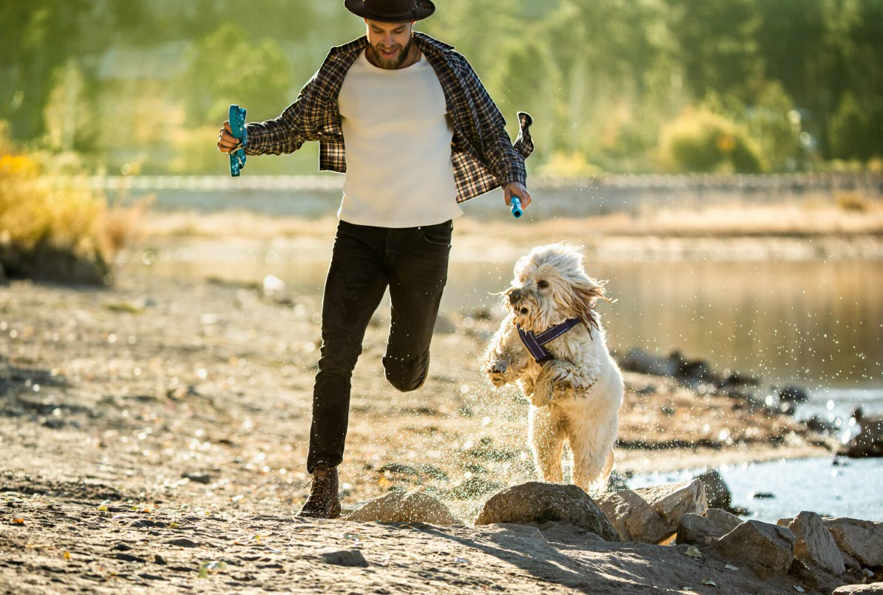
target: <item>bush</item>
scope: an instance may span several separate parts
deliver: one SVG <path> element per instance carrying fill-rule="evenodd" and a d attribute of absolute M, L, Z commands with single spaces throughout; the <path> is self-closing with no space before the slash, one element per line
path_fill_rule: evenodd
<path fill-rule="evenodd" d="M 871 131 L 871 119 L 866 111 L 862 109 L 854 95 L 848 92 L 843 97 L 836 112 L 830 119 L 828 125 L 828 136 L 830 156 L 836 158 L 866 160 L 872 156 L 873 150 L 872 145 L 874 141 Z"/>
<path fill-rule="evenodd" d="M 683 172 L 757 173 L 765 170 L 759 147 L 749 136 L 746 130 L 725 117 L 705 109 L 691 109 L 685 111 L 679 118 L 663 127 L 660 133 L 661 158 L 664 168 L 670 171 Z"/>
<path fill-rule="evenodd" d="M 134 223 L 130 221 L 126 230 L 121 227 L 121 209 L 108 210 L 104 198 L 86 187 L 73 189 L 53 188 L 41 174 L 41 164 L 32 156 L 15 153 L 7 142 L 3 141 L 3 129 L 0 125 L 0 263 L 7 277 L 96 284 L 106 283 L 110 272 L 109 263 L 131 234 Z"/>

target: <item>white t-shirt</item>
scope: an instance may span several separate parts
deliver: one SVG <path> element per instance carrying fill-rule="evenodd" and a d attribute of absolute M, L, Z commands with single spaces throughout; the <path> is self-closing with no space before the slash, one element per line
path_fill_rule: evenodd
<path fill-rule="evenodd" d="M 461 215 L 462 211 L 456 201 L 456 187 L 451 156 L 452 128 L 448 122 L 445 97 L 440 83 L 432 67 L 423 55 L 413 64 L 403 69 L 387 70 L 371 65 L 363 52 L 347 72 L 338 100 L 345 146 L 347 167 L 339 218 L 352 224 L 386 227 L 412 227 L 437 224 Z"/>

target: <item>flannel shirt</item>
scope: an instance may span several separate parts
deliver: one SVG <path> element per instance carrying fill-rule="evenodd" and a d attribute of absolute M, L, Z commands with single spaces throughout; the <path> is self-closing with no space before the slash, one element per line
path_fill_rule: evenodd
<path fill-rule="evenodd" d="M 466 59 L 451 46 L 416 31 L 412 39 L 425 55 L 440 81 L 453 127 L 452 160 L 459 203 L 515 181 L 523 184 L 527 181 L 524 160 L 533 150 L 534 146 L 528 130 L 533 120 L 528 113 L 518 112 L 520 132 L 513 146 L 505 129 L 505 120 Z M 319 169 L 346 173 L 345 147 L 338 105 L 338 96 L 348 70 L 368 44 L 367 37 L 363 36 L 342 46 L 332 48 L 321 67 L 301 90 L 296 100 L 277 118 L 260 123 L 248 123 L 246 155 L 292 153 L 308 141 L 320 141 Z"/>

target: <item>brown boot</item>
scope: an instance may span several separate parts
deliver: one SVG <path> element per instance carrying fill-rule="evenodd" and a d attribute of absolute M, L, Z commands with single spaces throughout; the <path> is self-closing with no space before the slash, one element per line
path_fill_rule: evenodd
<path fill-rule="evenodd" d="M 317 465 L 313 472 L 313 477 L 309 497 L 297 516 L 314 518 L 331 519 L 339 516 L 341 510 L 338 492 L 339 490 L 338 473 L 336 467 L 329 467 L 325 465 Z"/>

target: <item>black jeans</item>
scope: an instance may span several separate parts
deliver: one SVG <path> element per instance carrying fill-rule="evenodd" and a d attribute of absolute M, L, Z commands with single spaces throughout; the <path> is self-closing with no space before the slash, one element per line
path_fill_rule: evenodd
<path fill-rule="evenodd" d="M 385 291 L 389 287 L 392 307 L 389 339 L 383 362 L 386 378 L 399 391 L 410 391 L 419 388 L 428 376 L 430 344 L 447 275 L 452 227 L 451 221 L 429 226 L 410 228 L 386 228 L 356 225 L 341 221 L 338 227 L 324 292 L 322 312 L 322 349 L 314 388 L 311 432 L 307 467 L 311 474 L 318 463 L 336 467 L 342 461 L 348 422 L 352 371 L 361 352 L 365 330 Z"/>

